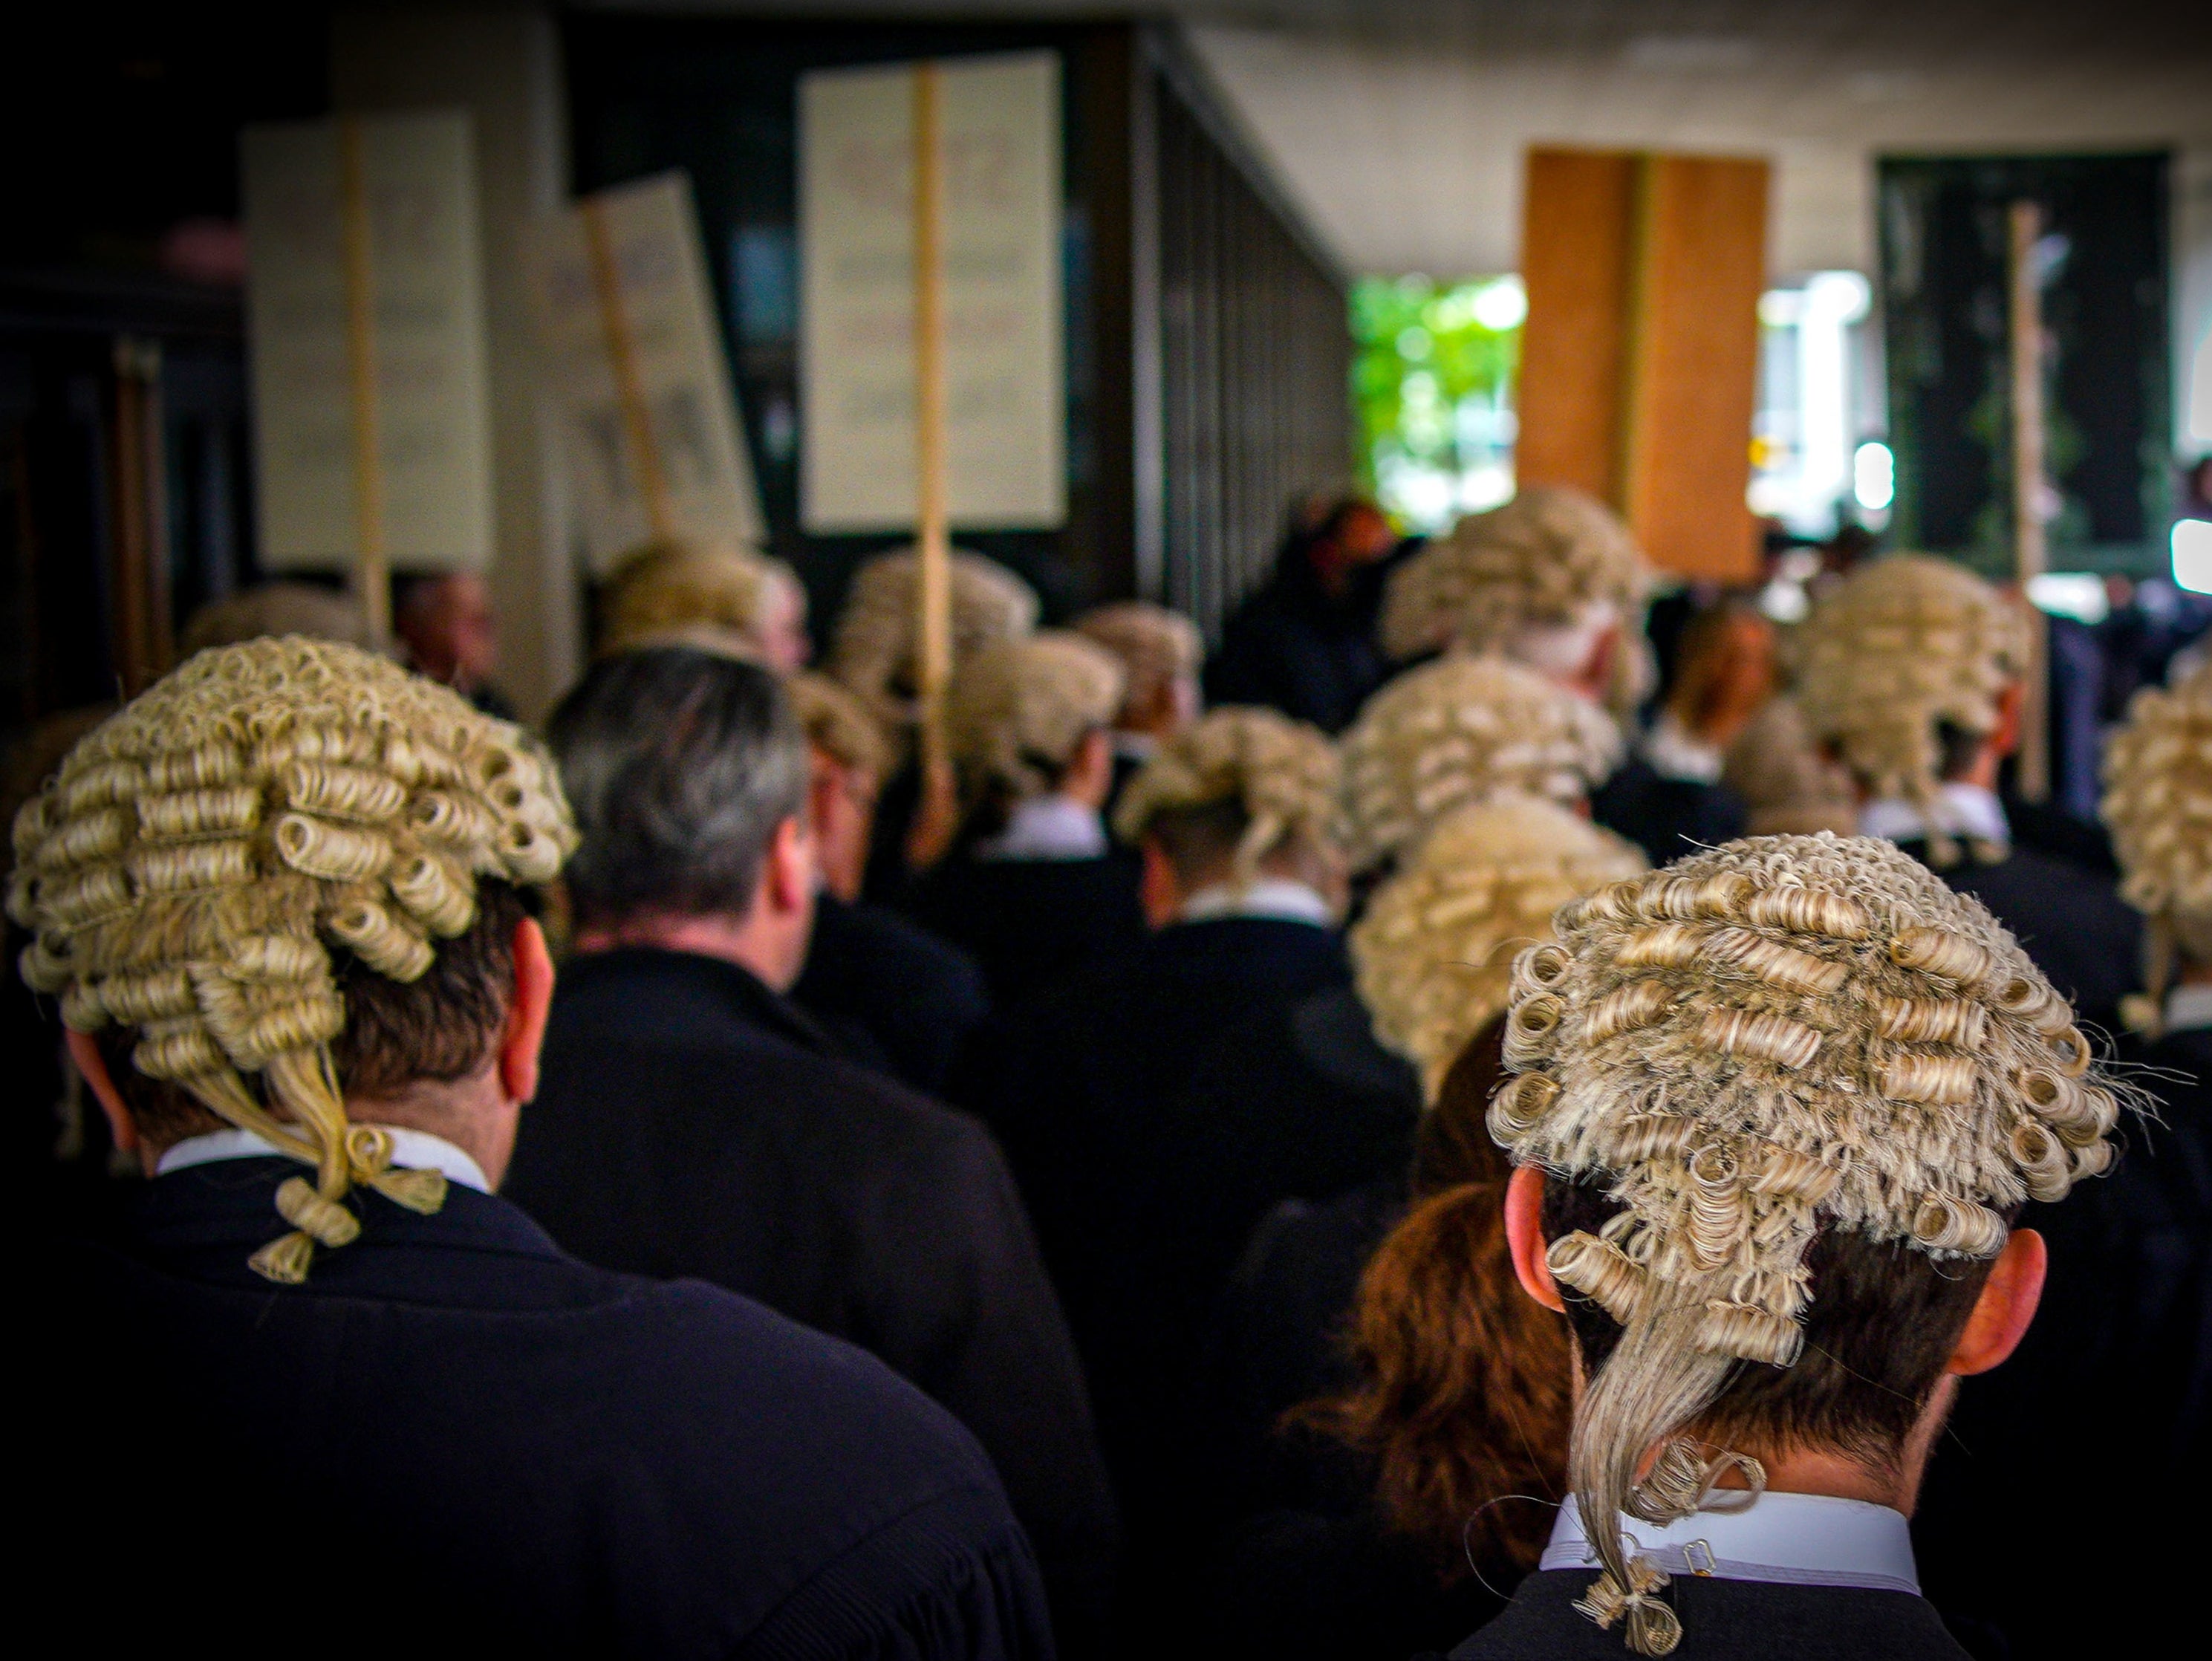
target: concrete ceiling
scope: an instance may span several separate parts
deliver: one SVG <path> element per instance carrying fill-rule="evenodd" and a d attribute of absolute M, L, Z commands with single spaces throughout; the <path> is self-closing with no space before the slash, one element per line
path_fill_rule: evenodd
<path fill-rule="evenodd" d="M 1511 270 L 1517 259 L 1522 155 L 1532 143 L 1766 155 L 1778 164 L 1770 264 L 1777 273 L 1872 264 L 1872 160 L 1883 153 L 2057 152 L 2171 146 L 2183 151 L 2179 234 L 2212 236 L 2212 4 L 2201 0 L 678 0 L 678 10 L 979 18 L 1174 15 L 1255 148 L 1348 270 L 1445 277 Z M 666 11 L 670 0 L 596 0 L 599 9 Z"/>

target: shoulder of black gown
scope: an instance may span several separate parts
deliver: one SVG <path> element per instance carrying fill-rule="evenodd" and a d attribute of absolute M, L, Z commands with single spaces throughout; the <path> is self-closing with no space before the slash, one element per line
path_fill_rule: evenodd
<path fill-rule="evenodd" d="M 1663 777 L 1639 756 L 1631 755 L 1591 796 L 1591 817 L 1595 823 L 1639 846 L 1654 866 L 1662 866 L 1705 849 L 1737 839 L 1746 833 L 1747 817 L 1741 798 L 1727 785 Z"/>
<path fill-rule="evenodd" d="M 813 936 L 804 970 L 790 993 L 792 1001 L 834 1031 L 858 1031 L 867 1047 L 861 1058 L 921 1090 L 939 1091 L 962 1047 L 989 1013 L 989 996 L 981 969 L 970 954 L 896 913 L 866 902 L 849 905 L 826 894 L 818 897 Z"/>

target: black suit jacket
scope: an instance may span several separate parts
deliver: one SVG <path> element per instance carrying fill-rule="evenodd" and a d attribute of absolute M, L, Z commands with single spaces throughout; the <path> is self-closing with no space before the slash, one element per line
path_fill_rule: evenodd
<path fill-rule="evenodd" d="M 2028 955 L 2084 1020 L 2110 1028 L 2119 1001 L 2141 983 L 2141 916 L 2120 900 L 2111 879 L 2027 847 L 2016 846 L 2001 861 L 1984 864 L 1962 850 L 1960 859 L 1947 866 L 1935 866 L 1923 840 L 1901 843 L 1904 850 L 1927 863 L 1954 890 L 1974 896 L 2015 935 Z"/>
<path fill-rule="evenodd" d="M 438 1214 L 419 1217 L 366 1191 L 349 1202 L 364 1223 L 354 1244 L 319 1253 L 304 1286 L 277 1288 L 249 1271 L 246 1258 L 279 1231 L 272 1196 L 294 1164 L 265 1158 L 196 1166 L 138 1186 L 118 1216 L 31 1265 L 33 1437 L 17 1450 L 15 1493 L 37 1603 L 49 1616 L 82 1622 L 103 1651 L 145 1652 L 611 1655 L 775 1658 L 1049 1658 L 1052 1642 L 1035 1566 L 984 1454 L 957 1421 L 871 1358 L 719 1288 L 613 1275 L 568 1258 L 513 1205 L 455 1185 Z"/>
<path fill-rule="evenodd" d="M 972 1032 L 989 1013 L 989 999 L 981 970 L 970 956 L 890 911 L 872 903 L 847 904 L 825 892 L 817 897 L 813 932 L 803 974 L 791 990 L 791 1000 L 841 1040 L 850 1056 L 925 1092 L 941 1093 L 951 1069 Z"/>
<path fill-rule="evenodd" d="M 1930 1603 L 1908 1593 L 1858 1588 L 1812 1587 L 1685 1576 L 1676 1576 L 1662 1595 L 1676 1612 L 1683 1629 L 1674 1661 L 1964 1661 L 1968 1652 L 1952 1637 Z M 1595 1572 L 1553 1570 L 1527 1575 L 1507 1609 L 1449 1654 L 1452 1661 L 1614 1661 L 1630 1655 L 1620 1625 L 1603 1630 L 1571 1606 L 1597 1579 Z"/>
<path fill-rule="evenodd" d="M 1036 1548 L 1062 1625 L 1086 1631 L 1109 1594 L 1115 1525 L 1079 1368 L 1005 1161 L 982 1126 L 828 1053 L 828 1040 L 806 1017 L 738 966 L 690 953 L 629 949 L 580 958 L 563 968 L 547 1039 L 542 1094 L 526 1113 L 507 1190 L 570 1250 L 586 1260 L 638 1273 L 707 1278 L 873 1353 L 953 1412 L 989 1451 Z"/>
<path fill-rule="evenodd" d="M 1087 965 L 1122 957 L 1142 941 L 1146 928 L 1139 899 L 1139 864 L 1129 851 L 1119 849 L 1097 859 L 979 861 L 957 851 L 921 880 L 913 895 L 912 913 L 923 926 L 971 953 L 984 972 L 994 1006 L 1011 1007 Z"/>
<path fill-rule="evenodd" d="M 976 1079 L 976 1098 L 1013 1158 L 1091 1376 L 1109 1455 L 1133 1512 L 1188 1512 L 1203 1469 L 1186 1445 L 1200 1341 L 1235 1258 L 1260 1216 L 1284 1197 L 1326 1198 L 1404 1159 L 1412 1114 L 1340 1110 L 1349 1098 L 1296 1098 L 1257 1084 L 1278 1062 L 1296 1008 L 1317 993 L 1348 984 L 1350 969 L 1335 933 L 1296 921 L 1225 918 L 1172 926 L 1152 935 L 1133 958 L 1082 976 L 991 1029 Z"/>

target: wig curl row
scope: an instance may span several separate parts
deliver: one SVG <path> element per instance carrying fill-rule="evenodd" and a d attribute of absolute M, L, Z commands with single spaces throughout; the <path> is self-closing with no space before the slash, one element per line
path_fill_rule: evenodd
<path fill-rule="evenodd" d="M 1189 618 L 1164 606 L 1143 601 L 1125 601 L 1094 608 L 1075 619 L 1072 628 L 1110 652 L 1121 662 L 1127 678 L 1125 702 L 1131 709 L 1141 710 L 1153 706 L 1176 681 L 1197 676 L 1203 657 L 1203 643 L 1198 630 Z"/>
<path fill-rule="evenodd" d="M 829 668 L 833 677 L 860 698 L 887 731 L 903 733 L 915 725 L 918 681 L 920 554 L 912 548 L 875 556 L 855 572 L 835 630 Z M 1031 588 L 1006 569 L 979 555 L 955 550 L 951 559 L 951 661 L 954 670 L 989 645 L 1028 636 L 1036 626 L 1039 603 Z"/>
<path fill-rule="evenodd" d="M 1238 881 L 1254 881 L 1261 861 L 1293 844 L 1330 854 L 1335 852 L 1340 769 L 1336 749 L 1318 729 L 1264 708 L 1226 707 L 1215 709 L 1166 741 L 1125 788 L 1115 809 L 1115 829 L 1123 841 L 1135 844 L 1158 814 L 1234 801 L 1248 821 L 1235 856 Z"/>
<path fill-rule="evenodd" d="M 948 747 L 971 801 L 994 789 L 1016 801 L 1052 792 L 1087 733 L 1110 726 L 1121 706 L 1125 677 L 1118 661 L 1103 648 L 1070 631 L 1048 630 L 985 646 L 957 668 L 947 692 L 945 716 Z"/>
<path fill-rule="evenodd" d="M 2154 1032 L 2163 1022 L 2162 1004 L 2178 949 L 2199 964 L 2212 964 L 2212 661 L 2206 661 L 2171 689 L 2146 688 L 2131 700 L 2125 724 L 2108 740 L 2104 764 L 2106 793 L 2100 807 L 2124 873 L 2120 893 L 2148 922 L 2145 994 L 2123 1006 L 2130 1025 Z"/>

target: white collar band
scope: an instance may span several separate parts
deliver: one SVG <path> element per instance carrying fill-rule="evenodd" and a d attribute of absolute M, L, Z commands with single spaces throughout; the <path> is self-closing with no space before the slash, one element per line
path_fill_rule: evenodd
<path fill-rule="evenodd" d="M 1917 1596 L 1920 1590 L 1907 1520 L 1890 1507 L 1843 1498 L 1768 1492 L 1739 1512 L 1702 1512 L 1663 1527 L 1623 1516 L 1618 1520 L 1632 1555 L 1643 1555 L 1669 1575 L 1793 1585 L 1896 1591 Z M 1594 1567 L 1598 1560 L 1582 1527 L 1577 1501 L 1571 1495 L 1559 1510 L 1540 1569 L 1570 1570 Z"/>
<path fill-rule="evenodd" d="M 1900 843 L 1922 839 L 1933 831 L 2008 846 L 2012 839 L 2008 818 L 1996 794 L 1984 787 L 1953 781 L 1939 786 L 1931 814 L 1924 815 L 1917 806 L 1897 797 L 1872 800 L 1861 808 L 1857 821 L 1860 834 Z"/>
<path fill-rule="evenodd" d="M 1184 902 L 1177 913 L 1177 922 L 1194 922 L 1232 917 L 1262 918 L 1301 922 L 1327 928 L 1334 924 L 1333 909 L 1320 893 L 1306 884 L 1285 879 L 1267 879 L 1240 887 L 1225 883 L 1201 889 Z"/>
<path fill-rule="evenodd" d="M 465 1151 L 444 1139 L 418 1130 L 382 1126 L 391 1139 L 395 1168 L 439 1170 L 450 1181 L 487 1195 L 492 1188 L 482 1168 Z M 289 1157 L 256 1133 L 234 1128 L 182 1140 L 167 1150 L 159 1159 L 155 1174 L 159 1177 L 205 1164 L 268 1157 Z"/>
<path fill-rule="evenodd" d="M 1097 810 L 1056 793 L 1023 800 L 1011 808 L 1005 830 L 975 844 L 975 858 L 988 861 L 1059 861 L 1095 859 L 1105 856 L 1109 846 L 1103 820 Z"/>
<path fill-rule="evenodd" d="M 2168 993 L 2164 1013 L 2163 1030 L 2167 1032 L 2212 1028 L 2212 983 L 2197 983 L 2175 987 Z"/>
<path fill-rule="evenodd" d="M 1662 711 L 1645 736 L 1640 748 L 1644 761 L 1663 779 L 1708 785 L 1718 784 L 1723 773 L 1724 757 L 1720 748 L 1692 737 L 1671 711 Z"/>

